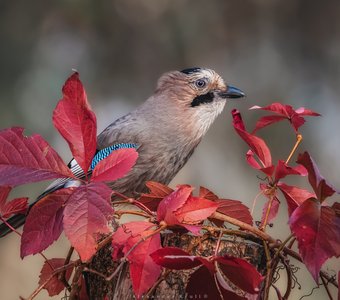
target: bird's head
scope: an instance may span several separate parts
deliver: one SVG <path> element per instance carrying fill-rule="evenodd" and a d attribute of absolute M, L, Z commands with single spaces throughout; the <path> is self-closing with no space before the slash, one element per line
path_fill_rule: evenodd
<path fill-rule="evenodd" d="M 165 102 L 168 111 L 177 111 L 182 120 L 186 119 L 188 123 L 188 127 L 197 128 L 203 135 L 223 109 L 228 98 L 241 98 L 246 95 L 240 90 L 225 83 L 221 76 L 211 69 L 197 68 L 191 68 L 180 71 L 174 71 L 163 74 L 158 81 L 156 92 L 157 98 Z"/>

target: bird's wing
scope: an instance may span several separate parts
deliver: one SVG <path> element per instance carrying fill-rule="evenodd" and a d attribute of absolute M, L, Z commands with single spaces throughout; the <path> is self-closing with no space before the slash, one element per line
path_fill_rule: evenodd
<path fill-rule="evenodd" d="M 132 143 L 120 143 L 118 144 L 114 144 L 103 149 L 97 151 L 91 163 L 90 169 L 88 171 L 86 175 L 88 177 L 92 175 L 92 171 L 99 162 L 109 156 L 113 151 L 121 149 L 132 148 L 138 149 L 139 145 Z M 46 195 L 61 188 L 75 186 L 79 186 L 79 181 L 71 178 L 59 178 L 51 183 L 46 189 L 37 199 L 40 199 Z M 85 173 L 74 158 L 69 162 L 68 166 L 76 178 L 83 179 L 85 178 Z"/>

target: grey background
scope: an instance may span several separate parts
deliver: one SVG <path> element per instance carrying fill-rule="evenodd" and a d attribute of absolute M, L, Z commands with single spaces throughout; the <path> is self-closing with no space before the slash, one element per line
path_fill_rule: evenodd
<path fill-rule="evenodd" d="M 127 0 L 105 1 L 0 1 L 0 128 L 16 125 L 24 126 L 28 133 L 38 132 L 69 161 L 71 156 L 66 143 L 59 137 L 51 122 L 52 111 L 61 95 L 61 87 L 73 68 L 79 71 L 91 104 L 97 115 L 100 131 L 116 118 L 126 113 L 145 100 L 154 90 L 157 79 L 163 72 L 195 66 L 208 67 L 216 70 L 228 82 L 247 92 L 247 100 L 230 103 L 211 129 L 190 161 L 171 184 L 184 183 L 207 186 L 222 197 L 238 199 L 250 206 L 258 190 L 257 172 L 248 167 L 244 158 L 247 146 L 235 133 L 231 125 L 230 110 L 235 107 L 242 111 L 247 127 L 251 130 L 261 113 L 246 110 L 253 105 L 267 105 L 275 101 L 290 104 L 296 107 L 305 106 L 322 114 L 323 118 L 310 118 L 301 130 L 304 140 L 300 150 L 308 149 L 318 164 L 324 176 L 336 186 L 340 186 L 338 167 L 340 163 L 338 151 L 340 144 L 339 130 L 340 26 L 340 6 L 338 1 L 318 1 L 210 0 Z M 40 256 L 27 257 L 22 262 L 19 257 L 19 237 L 12 235 L 0 242 L 0 295 L 2 299 L 18 299 L 19 295 L 27 297 L 37 285 L 39 271 L 43 262 Z M 268 140 L 274 160 L 286 158 L 295 140 L 294 133 L 287 123 L 282 123 L 262 131 L 260 135 Z M 287 217 L 285 204 L 282 200 L 279 217 L 270 231 L 278 238 L 284 239 L 287 235 Z M 304 289 L 294 289 L 293 300 L 309 293 L 315 284 L 309 274 L 300 269 L 297 275 Z M 21 187 L 13 195 L 28 195 L 35 198 L 47 184 L 43 183 Z M 62 239 L 46 252 L 48 257 L 64 257 L 67 251 L 67 242 Z M 326 293 L 321 287 L 308 299 L 326 299 Z M 255 219 L 260 219 L 264 199 L 258 199 Z M 327 267 L 332 275 L 339 268 L 339 263 L 334 261 Z M 307 186 L 305 179 L 293 178 L 287 182 Z M 46 299 L 48 295 L 43 293 L 36 299 Z"/>

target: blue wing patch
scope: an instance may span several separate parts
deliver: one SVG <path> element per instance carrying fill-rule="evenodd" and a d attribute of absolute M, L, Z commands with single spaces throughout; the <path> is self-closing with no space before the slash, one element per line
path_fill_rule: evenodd
<path fill-rule="evenodd" d="M 137 144 L 131 143 L 122 143 L 118 144 L 112 145 L 108 147 L 98 151 L 94 157 L 91 163 L 91 170 L 93 170 L 98 163 L 102 160 L 107 157 L 114 151 L 119 149 L 128 148 L 135 148 L 135 150 L 138 146 Z"/>

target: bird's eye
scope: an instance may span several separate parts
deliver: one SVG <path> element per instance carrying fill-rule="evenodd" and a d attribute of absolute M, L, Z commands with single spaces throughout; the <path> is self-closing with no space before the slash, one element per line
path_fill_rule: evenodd
<path fill-rule="evenodd" d="M 199 88 L 201 88 L 205 87 L 207 83 L 206 80 L 202 79 L 199 79 L 195 81 L 195 86 Z"/>

